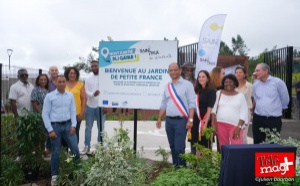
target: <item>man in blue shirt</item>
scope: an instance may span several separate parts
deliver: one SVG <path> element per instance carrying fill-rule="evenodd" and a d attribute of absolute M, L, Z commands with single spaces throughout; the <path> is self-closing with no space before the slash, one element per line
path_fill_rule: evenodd
<path fill-rule="evenodd" d="M 185 146 L 186 140 L 187 130 L 192 128 L 193 124 L 193 120 L 194 110 L 196 107 L 195 99 L 196 97 L 195 92 L 193 86 L 189 81 L 185 80 L 181 77 L 181 70 L 176 62 L 169 65 L 169 74 L 172 80 L 171 85 L 172 83 L 173 90 L 175 89 L 176 93 L 169 92 L 170 88 L 169 84 L 165 86 L 163 97 L 161 104 L 158 120 L 156 124 L 157 128 L 161 128 L 161 119 L 166 112 L 166 131 L 171 151 L 173 163 L 176 167 L 181 166 L 185 166 L 185 162 L 179 155 L 185 153 Z M 174 103 L 174 95 L 178 101 Z M 182 107 L 178 107 L 179 104 Z"/>
<path fill-rule="evenodd" d="M 51 172 L 52 178 L 51 185 L 55 185 L 56 183 L 58 173 L 59 161 L 59 157 L 61 145 L 61 138 L 64 138 L 70 148 L 72 153 L 75 155 L 74 160 L 80 159 L 80 157 L 75 129 L 77 121 L 76 120 L 76 108 L 73 94 L 65 90 L 66 82 L 66 77 L 59 75 L 57 81 L 57 89 L 48 94 L 45 98 L 44 102 L 44 106 L 42 111 L 42 115 L 45 127 L 49 133 L 49 138 L 50 136 L 52 146 L 51 163 Z"/>
<path fill-rule="evenodd" d="M 256 67 L 254 74 L 257 78 L 254 83 L 252 89 L 253 87 L 253 96 L 256 103 L 253 118 L 253 133 L 254 143 L 258 144 L 266 140 L 266 134 L 260 131 L 260 128 L 270 129 L 272 132 L 274 128 L 280 133 L 282 125 L 281 116 L 282 118 L 282 110 L 287 108 L 290 100 L 287 88 L 285 83 L 281 79 L 274 77 L 270 75 L 270 69 L 268 65 L 264 63 L 259 63 Z"/>

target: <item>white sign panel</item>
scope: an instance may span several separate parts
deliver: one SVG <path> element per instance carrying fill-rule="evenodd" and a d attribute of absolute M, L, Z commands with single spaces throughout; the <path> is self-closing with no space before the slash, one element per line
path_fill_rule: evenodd
<path fill-rule="evenodd" d="M 159 109 L 162 97 L 164 86 L 170 81 L 170 77 L 168 73 L 168 67 L 170 63 L 177 62 L 177 41 L 106 41 L 100 42 L 99 51 L 99 70 L 100 102 L 100 106 L 105 107 L 147 109 Z"/>

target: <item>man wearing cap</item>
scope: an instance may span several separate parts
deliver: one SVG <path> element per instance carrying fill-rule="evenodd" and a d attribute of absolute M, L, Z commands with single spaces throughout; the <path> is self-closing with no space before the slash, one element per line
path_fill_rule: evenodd
<path fill-rule="evenodd" d="M 57 79 L 57 89 L 46 95 L 42 112 L 42 116 L 44 123 L 45 127 L 48 131 L 52 146 L 51 163 L 51 174 L 52 176 L 51 185 L 56 185 L 57 178 L 59 166 L 59 159 L 61 144 L 61 138 L 64 138 L 70 148 L 75 160 L 79 159 L 80 157 L 75 129 L 77 123 L 76 116 L 76 110 L 74 98 L 73 94 L 65 90 L 66 84 L 66 79 L 63 75 L 59 75 Z"/>
<path fill-rule="evenodd" d="M 182 78 L 187 80 L 189 81 L 194 85 L 196 81 L 194 71 L 195 73 L 195 67 L 192 62 L 186 62 L 182 65 L 181 69 L 182 67 L 182 71 L 181 76 L 184 77 Z"/>
<path fill-rule="evenodd" d="M 10 87 L 9 97 L 11 105 L 12 110 L 15 117 L 17 117 L 20 115 L 24 115 L 24 112 L 22 112 L 23 108 L 24 108 L 30 111 L 32 110 L 31 97 L 31 93 L 34 87 L 29 81 L 28 83 L 28 74 L 27 70 L 22 68 L 18 70 L 18 77 L 19 81 L 18 81 Z"/>
<path fill-rule="evenodd" d="M 175 167 L 182 166 L 186 165 L 185 161 L 179 155 L 185 153 L 185 146 L 186 140 L 187 130 L 192 128 L 193 124 L 193 120 L 194 110 L 196 108 L 195 97 L 195 92 L 192 84 L 188 81 L 184 79 L 180 76 L 182 70 L 179 67 L 177 63 L 171 63 L 169 66 L 169 74 L 172 80 L 165 87 L 158 118 L 156 125 L 159 129 L 161 126 L 161 120 L 164 114 L 166 114 L 166 124 L 165 122 L 166 131 L 171 151 L 173 163 Z"/>

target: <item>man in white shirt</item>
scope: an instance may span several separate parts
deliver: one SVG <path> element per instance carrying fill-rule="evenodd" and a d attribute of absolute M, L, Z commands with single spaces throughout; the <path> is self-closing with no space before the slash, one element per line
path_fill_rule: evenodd
<path fill-rule="evenodd" d="M 90 151 L 91 131 L 93 126 L 95 115 L 97 120 L 98 134 L 98 142 L 102 141 L 101 133 L 104 129 L 105 115 L 102 109 L 98 107 L 98 101 L 100 92 L 99 89 L 99 78 L 98 74 L 99 72 L 99 68 L 98 61 L 93 61 L 91 62 L 91 66 L 92 74 L 86 79 L 85 84 L 86 91 L 87 97 L 87 103 L 85 113 L 86 124 L 85 133 L 85 142 L 84 140 L 85 147 L 81 153 L 81 154 L 85 154 L 89 152 Z M 101 112 L 101 118 L 100 115 L 100 110 Z"/>
<path fill-rule="evenodd" d="M 18 77 L 19 81 L 18 81 L 10 87 L 9 98 L 11 105 L 12 110 L 15 117 L 17 117 L 20 115 L 24 115 L 24 112 L 22 112 L 23 108 L 24 108 L 30 111 L 32 110 L 31 97 L 31 93 L 34 87 L 31 83 L 28 82 L 28 73 L 26 69 L 23 68 L 18 70 Z"/>

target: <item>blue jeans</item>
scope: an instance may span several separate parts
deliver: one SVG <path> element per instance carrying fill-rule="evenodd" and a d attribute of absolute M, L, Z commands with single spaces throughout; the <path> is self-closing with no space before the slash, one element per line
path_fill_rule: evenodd
<path fill-rule="evenodd" d="M 105 131 L 104 130 L 105 114 L 103 114 L 103 110 L 104 109 L 98 107 L 96 108 L 92 108 L 86 105 L 85 116 L 86 122 L 85 135 L 85 139 L 84 143 L 86 147 L 87 145 L 89 149 L 90 148 L 91 134 L 92 127 L 93 127 L 94 120 L 95 116 L 97 120 L 98 133 L 98 136 L 97 141 L 100 142 L 101 140 L 101 132 Z M 99 114 L 100 109 L 102 109 L 102 120 L 101 125 L 102 129 L 100 132 L 100 112 Z"/>
<path fill-rule="evenodd" d="M 73 154 L 77 155 L 73 158 L 74 161 L 80 158 L 79 150 L 78 148 L 77 137 L 75 133 L 72 135 L 70 135 L 71 122 L 70 122 L 65 125 L 53 124 L 52 125 L 53 129 L 55 132 L 57 136 L 57 138 L 50 138 L 51 140 L 52 149 L 51 160 L 51 176 L 58 175 L 59 162 L 59 158 L 61 146 L 61 138 L 62 138 L 66 141 L 68 145 L 71 150 L 72 154 Z"/>
<path fill-rule="evenodd" d="M 166 117 L 166 130 L 167 136 L 169 143 L 171 151 L 172 156 L 173 164 L 175 167 L 182 166 L 186 166 L 186 162 L 181 158 L 178 156 L 181 154 L 185 154 L 185 149 L 187 130 L 186 128 L 187 120 L 186 118 L 178 119 L 172 119 L 168 117 Z"/>

